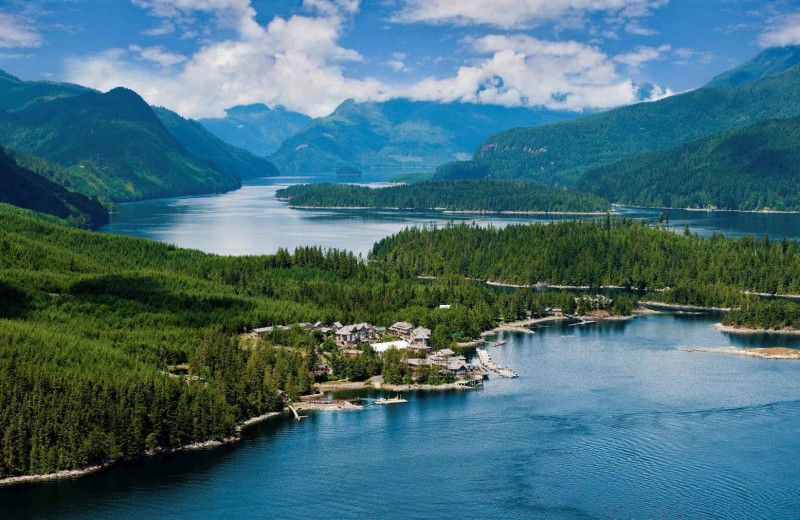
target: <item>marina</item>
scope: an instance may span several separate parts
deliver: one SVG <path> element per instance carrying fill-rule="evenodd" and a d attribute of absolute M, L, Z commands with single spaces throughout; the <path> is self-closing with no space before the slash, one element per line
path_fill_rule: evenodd
<path fill-rule="evenodd" d="M 476 351 L 482 366 L 487 369 L 493 371 L 506 378 L 515 378 L 519 375 L 507 367 L 498 366 L 492 359 L 487 350 L 478 348 Z"/>

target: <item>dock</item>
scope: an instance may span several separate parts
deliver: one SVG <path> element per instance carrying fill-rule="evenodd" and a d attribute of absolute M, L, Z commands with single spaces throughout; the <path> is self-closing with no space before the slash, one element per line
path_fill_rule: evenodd
<path fill-rule="evenodd" d="M 486 349 L 480 349 L 476 349 L 481 365 L 486 368 L 497 373 L 503 377 L 510 378 L 515 378 L 519 376 L 515 372 L 508 368 L 498 366 L 492 359 L 489 353 Z"/>

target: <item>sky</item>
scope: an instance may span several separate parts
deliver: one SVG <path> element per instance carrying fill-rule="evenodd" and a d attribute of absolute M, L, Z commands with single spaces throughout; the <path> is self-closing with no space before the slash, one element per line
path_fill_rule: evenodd
<path fill-rule="evenodd" d="M 752 57 L 765 47 L 800 44 L 800 0 L 177 0 L 0 0 L 0 68 L 25 80 L 69 81 L 105 91 L 121 85 L 135 90 L 151 104 L 168 107 L 189 118 L 221 117 L 230 106 L 255 103 L 278 105 L 316 117 L 325 116 L 346 99 L 381 101 L 396 98 L 445 102 L 469 102 L 593 112 L 643 100 L 653 100 L 701 86 L 716 75 Z"/>

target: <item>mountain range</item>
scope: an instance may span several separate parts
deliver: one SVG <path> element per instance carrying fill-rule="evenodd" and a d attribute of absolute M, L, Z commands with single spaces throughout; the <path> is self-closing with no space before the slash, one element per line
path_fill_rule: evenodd
<path fill-rule="evenodd" d="M 164 196 L 209 193 L 233 189 L 239 186 L 242 178 L 277 174 L 277 170 L 269 161 L 225 143 L 196 122 L 187 120 L 170 111 L 151 107 L 135 92 L 121 87 L 104 93 L 74 85 L 46 82 L 25 82 L 3 72 L 0 81 L 0 145 L 26 156 L 41 157 L 69 174 L 54 176 L 49 180 L 63 183 L 68 189 L 107 201 L 124 201 Z M 48 169 L 40 175 L 52 174 L 55 169 Z"/>
<path fill-rule="evenodd" d="M 759 209 L 757 201 L 777 200 L 788 193 L 776 193 L 756 165 L 765 163 L 749 160 L 749 155 L 768 150 L 770 135 L 778 131 L 780 123 L 754 128 L 739 135 L 729 133 L 764 121 L 800 117 L 800 71 L 798 46 L 767 50 L 746 63 L 712 81 L 709 86 L 654 102 L 628 106 L 573 121 L 506 131 L 487 138 L 476 150 L 471 160 L 446 164 L 437 169 L 434 179 L 490 177 L 528 179 L 551 185 L 586 188 L 583 183 L 591 180 L 591 189 L 608 198 L 646 205 L 657 200 L 650 197 L 632 197 L 632 186 L 638 185 L 644 175 L 665 175 L 663 189 L 669 201 L 673 190 L 684 190 L 686 186 L 677 181 L 674 164 L 678 155 L 693 166 L 680 172 L 684 182 L 687 175 L 701 175 L 720 183 L 750 176 L 749 186 L 753 189 L 758 185 L 759 195 L 748 193 L 746 199 L 678 196 L 674 199 L 734 209 Z M 731 165 L 731 143 L 740 143 L 739 160 Z M 714 170 L 719 164 L 730 164 L 737 176 Z M 792 178 L 794 171 L 783 169 L 780 174 Z M 674 148 L 703 139 L 690 147 Z M 642 156 L 659 150 L 665 153 Z M 791 142 L 782 142 L 780 146 L 791 146 Z M 727 142 L 727 147 L 713 144 Z"/>
<path fill-rule="evenodd" d="M 524 108 L 510 108 L 494 105 L 481 105 L 465 103 L 439 103 L 397 99 L 392 101 L 359 103 L 352 100 L 343 101 L 329 116 L 317 119 L 284 142 L 271 158 L 283 172 L 331 172 L 342 166 L 368 167 L 433 167 L 444 162 L 466 157 L 488 134 L 511 128 L 549 123 L 579 117 L 578 113 Z"/>
<path fill-rule="evenodd" d="M 275 152 L 285 140 L 293 135 L 312 122 L 312 118 L 304 114 L 291 111 L 279 106 L 272 109 L 263 104 L 237 106 L 227 109 L 225 118 L 214 118 L 198 119 L 199 123 L 216 136 L 228 143 L 248 151 L 257 156 L 267 156 Z"/>

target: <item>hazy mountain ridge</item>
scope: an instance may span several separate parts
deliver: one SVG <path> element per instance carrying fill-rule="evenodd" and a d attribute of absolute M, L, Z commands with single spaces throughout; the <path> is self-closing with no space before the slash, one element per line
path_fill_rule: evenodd
<path fill-rule="evenodd" d="M 526 125 L 535 125 L 578 117 L 575 113 L 462 103 L 445 103 L 422 102 L 398 99 L 393 101 L 360 103 L 350 100 L 343 102 L 331 115 L 315 120 L 297 134 L 287 139 L 276 153 L 271 157 L 282 170 L 292 172 L 332 171 L 341 166 L 349 165 L 366 168 L 370 167 L 433 166 L 459 158 L 470 153 L 485 136 L 499 130 Z"/>
<path fill-rule="evenodd" d="M 754 58 L 747 67 L 751 75 L 763 79 L 726 88 L 703 88 L 655 102 L 628 106 L 573 121 L 537 127 L 511 130 L 489 137 L 478 148 L 471 161 L 444 165 L 437 170 L 435 178 L 446 179 L 450 178 L 503 177 L 533 180 L 553 185 L 580 185 L 578 178 L 587 171 L 635 157 L 641 154 L 666 149 L 768 120 L 800 116 L 800 66 L 793 66 L 781 71 L 776 66 L 775 50 L 769 50 L 772 59 Z M 791 64 L 796 48 L 783 49 L 783 67 Z M 758 74 L 755 63 L 764 63 L 767 69 Z M 603 191 L 603 196 L 618 199 L 613 193 Z"/>
<path fill-rule="evenodd" d="M 226 110 L 226 118 L 207 118 L 198 120 L 206 129 L 225 142 L 246 150 L 261 158 L 276 152 L 284 141 L 312 122 L 312 118 L 301 113 L 291 111 L 279 106 L 272 109 L 263 104 L 255 104 L 243 106 L 236 106 Z"/>

